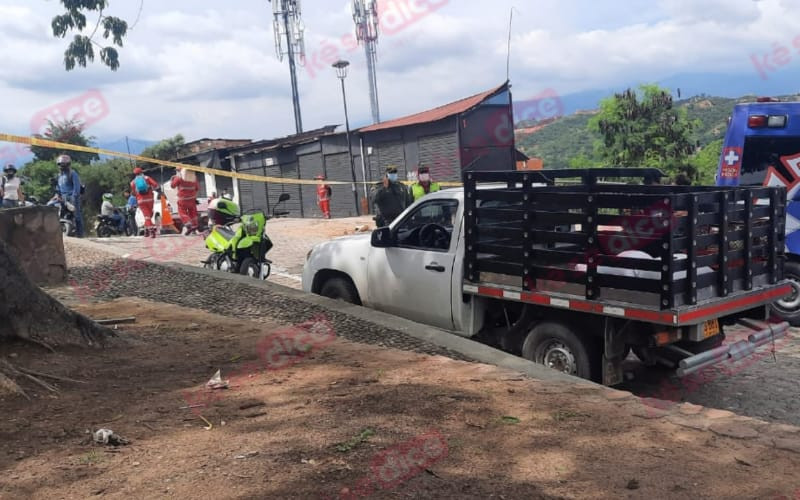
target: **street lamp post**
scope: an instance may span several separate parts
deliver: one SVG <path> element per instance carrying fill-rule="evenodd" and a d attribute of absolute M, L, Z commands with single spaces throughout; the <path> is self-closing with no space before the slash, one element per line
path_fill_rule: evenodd
<path fill-rule="evenodd" d="M 352 148 L 346 97 L 344 81 L 347 75 L 347 67 L 349 66 L 349 62 L 344 60 L 340 60 L 331 65 L 337 70 L 337 76 L 341 82 L 345 116 L 348 153 L 353 184 L 352 185 L 352 189 L 354 197 L 356 215 L 360 215 L 359 202 L 356 186 L 357 181 L 355 172 L 354 161 L 352 153 Z"/>

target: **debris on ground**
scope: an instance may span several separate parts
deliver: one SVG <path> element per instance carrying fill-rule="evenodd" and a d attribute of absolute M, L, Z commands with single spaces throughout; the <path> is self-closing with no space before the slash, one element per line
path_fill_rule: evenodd
<path fill-rule="evenodd" d="M 213 389 L 228 389 L 229 385 L 227 380 L 223 380 L 221 376 L 221 370 L 217 370 L 214 376 L 206 383 L 206 387 Z"/>
<path fill-rule="evenodd" d="M 130 441 L 113 432 L 113 430 L 103 428 L 96 431 L 93 435 L 93 439 L 95 443 L 107 445 L 117 446 L 126 445 L 130 443 Z"/>

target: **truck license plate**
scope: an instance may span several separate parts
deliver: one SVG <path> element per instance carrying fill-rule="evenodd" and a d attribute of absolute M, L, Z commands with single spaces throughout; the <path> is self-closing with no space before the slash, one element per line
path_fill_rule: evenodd
<path fill-rule="evenodd" d="M 719 323 L 717 319 L 713 319 L 705 322 L 703 329 L 703 337 L 708 338 L 713 336 L 719 334 L 720 330 Z"/>

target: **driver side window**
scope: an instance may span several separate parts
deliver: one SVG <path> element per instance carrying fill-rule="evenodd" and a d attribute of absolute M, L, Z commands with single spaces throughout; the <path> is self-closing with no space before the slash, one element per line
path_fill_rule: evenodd
<path fill-rule="evenodd" d="M 447 251 L 449 248 L 458 207 L 458 201 L 450 199 L 440 199 L 423 203 L 401 221 L 396 228 L 396 238 L 399 246 L 433 250 Z"/>

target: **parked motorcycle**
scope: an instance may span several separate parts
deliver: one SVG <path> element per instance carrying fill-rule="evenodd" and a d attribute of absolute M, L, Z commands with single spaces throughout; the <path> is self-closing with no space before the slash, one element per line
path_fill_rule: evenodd
<path fill-rule="evenodd" d="M 129 236 L 133 235 L 132 229 L 126 220 L 125 229 L 120 230 L 117 224 L 111 216 L 98 215 L 95 225 L 95 232 L 98 237 L 103 238 L 119 235 Z M 127 213 L 127 209 L 118 207 L 114 209 L 116 213 L 123 214 Z"/>
<path fill-rule="evenodd" d="M 47 204 L 49 206 L 55 206 L 59 208 L 59 220 L 62 230 L 64 236 L 74 237 L 77 233 L 76 229 L 75 212 L 75 206 L 57 193 Z"/>
<path fill-rule="evenodd" d="M 213 253 L 203 262 L 205 268 L 241 274 L 265 281 L 271 272 L 271 262 L 265 255 L 274 245 L 265 232 L 266 221 L 276 217 L 288 215 L 287 211 L 279 212 L 275 210 L 279 204 L 291 199 L 289 193 L 283 193 L 273 208 L 271 216 L 259 209 L 249 211 L 241 216 L 239 206 L 229 200 L 223 198 L 215 200 L 208 206 L 209 221 L 214 225 L 205 240 L 206 247 Z M 236 223 L 240 223 L 236 229 L 231 226 Z"/>

